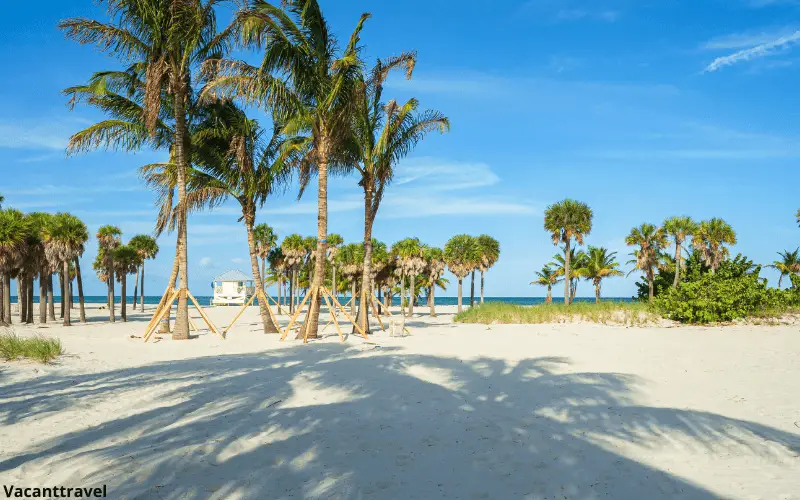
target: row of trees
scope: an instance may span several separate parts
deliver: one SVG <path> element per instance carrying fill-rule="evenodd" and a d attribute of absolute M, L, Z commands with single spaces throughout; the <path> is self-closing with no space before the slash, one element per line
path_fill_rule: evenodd
<path fill-rule="evenodd" d="M 379 61 L 370 69 L 362 61 L 361 31 L 370 14 L 362 15 L 344 46 L 336 41 L 316 0 L 285 0 L 279 6 L 258 0 L 236 12 L 231 24 L 217 31 L 216 0 L 108 0 L 109 22 L 81 18 L 64 20 L 60 25 L 68 37 L 116 56 L 125 66 L 121 69 L 95 73 L 87 84 L 65 89 L 72 105 L 83 103 L 105 112 L 109 118 L 72 136 L 68 147 L 70 154 L 105 147 L 130 151 L 148 148 L 170 152 L 166 162 L 142 167 L 146 181 L 158 191 L 161 210 L 157 228 L 177 230 L 176 258 L 169 286 L 188 287 L 187 244 L 187 213 L 234 199 L 241 205 L 257 287 L 261 286 L 255 238 L 256 210 L 296 172 L 300 178 L 301 196 L 313 177 L 317 178 L 318 230 L 310 289 L 317 293 L 326 274 L 328 176 L 356 173 L 364 194 L 365 210 L 364 253 L 361 282 L 361 303 L 372 288 L 372 236 L 374 221 L 395 167 L 429 132 L 449 130 L 449 120 L 437 111 L 420 111 L 416 98 L 401 103 L 383 98 L 383 85 L 390 72 L 401 68 L 410 79 L 417 59 L 413 51 Z M 272 116 L 273 128 L 265 131 L 235 103 L 258 106 Z M 181 294 L 173 338 L 188 339 L 188 304 Z M 233 49 L 261 51 L 261 65 L 252 66 L 243 61 L 226 59 Z M 320 303 L 316 300 L 306 323 L 309 337 L 316 336 Z M 265 331 L 276 330 L 262 306 Z"/>

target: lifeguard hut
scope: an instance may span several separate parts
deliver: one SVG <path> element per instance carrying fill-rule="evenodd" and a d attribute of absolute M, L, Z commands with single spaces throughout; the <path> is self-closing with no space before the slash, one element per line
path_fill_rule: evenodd
<path fill-rule="evenodd" d="M 236 305 L 240 306 L 244 305 L 255 292 L 255 288 L 253 278 L 237 270 L 230 270 L 215 278 L 213 283 L 214 293 L 212 301 L 212 305 L 216 306 L 229 305 Z"/>

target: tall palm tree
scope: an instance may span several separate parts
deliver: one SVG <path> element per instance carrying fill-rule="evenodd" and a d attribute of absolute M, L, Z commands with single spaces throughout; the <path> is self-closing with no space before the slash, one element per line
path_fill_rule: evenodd
<path fill-rule="evenodd" d="M 3 282 L 3 302 L 2 306 L 3 312 L 2 319 L 3 323 L 8 324 L 12 323 L 10 298 L 11 294 L 11 286 L 10 282 L 12 277 L 22 265 L 26 249 L 27 235 L 30 230 L 31 221 L 24 216 L 22 212 L 12 209 L 0 210 L 0 272 Z"/>
<path fill-rule="evenodd" d="M 355 168 L 359 174 L 359 183 L 364 193 L 364 260 L 362 296 L 373 288 L 368 277 L 371 273 L 372 250 L 371 243 L 374 223 L 387 187 L 394 177 L 394 170 L 398 162 L 408 155 L 427 134 L 437 130 L 443 133 L 449 130 L 449 120 L 436 110 L 419 111 L 419 101 L 412 98 L 402 105 L 391 99 L 388 103 L 383 101 L 384 82 L 394 69 L 405 69 L 406 79 L 411 78 L 416 62 L 416 53 L 411 52 L 379 61 L 360 83 L 353 123 L 352 152 Z M 369 308 L 361 308 L 361 314 L 368 315 Z M 366 319 L 360 317 L 359 321 L 366 325 Z"/>
<path fill-rule="evenodd" d="M 344 239 L 338 234 L 332 233 L 328 235 L 327 240 L 328 245 L 326 257 L 331 266 L 332 275 L 331 284 L 331 291 L 334 296 L 337 296 L 336 272 L 337 270 L 337 255 L 341 247 L 344 243 Z"/>
<path fill-rule="evenodd" d="M 239 33 L 235 25 L 216 33 L 216 6 L 221 0 L 105 0 L 108 6 L 110 24 L 84 18 L 67 19 L 58 24 L 68 37 L 82 44 L 92 44 L 102 51 L 108 52 L 125 62 L 134 61 L 143 86 L 139 89 L 144 107 L 141 115 L 143 128 L 151 136 L 157 135 L 159 119 L 171 118 L 174 137 L 172 155 L 176 166 L 179 215 L 176 251 L 180 276 L 180 289 L 188 289 L 188 261 L 186 243 L 187 172 L 191 156 L 189 141 L 187 100 L 192 93 L 192 74 L 211 53 L 219 54 L 229 47 L 232 37 Z M 138 149 L 142 144 L 137 141 L 130 142 L 125 127 L 108 120 L 72 137 L 69 149 L 92 149 L 104 144 L 128 150 Z M 188 298 L 181 293 L 178 303 L 174 339 L 187 339 L 189 335 Z M 169 97 L 169 106 L 165 108 L 162 99 L 165 95 Z"/>
<path fill-rule="evenodd" d="M 462 288 L 463 278 L 470 274 L 481 262 L 481 255 L 475 238 L 465 234 L 453 236 L 447 243 L 444 248 L 444 259 L 450 272 L 454 274 L 458 279 L 458 312 L 462 312 Z"/>
<path fill-rule="evenodd" d="M 444 251 L 437 247 L 425 247 L 424 256 L 427 266 L 425 270 L 426 278 L 426 284 L 428 303 L 430 310 L 430 316 L 436 317 L 435 306 L 435 289 L 438 283 L 443 277 L 445 268 Z"/>
<path fill-rule="evenodd" d="M 477 241 L 481 256 L 481 262 L 478 268 L 481 274 L 480 293 L 480 303 L 484 304 L 484 273 L 496 263 L 500 255 L 500 245 L 498 241 L 492 237 L 484 234 L 477 237 Z"/>
<path fill-rule="evenodd" d="M 729 256 L 729 249 L 724 245 L 735 245 L 737 241 L 736 233 L 729 224 L 722 219 L 718 218 L 713 218 L 699 224 L 692 238 L 692 247 L 700 251 L 704 262 L 710 269 L 713 274 L 716 271 L 724 260 Z"/>
<path fill-rule="evenodd" d="M 117 226 L 107 225 L 99 228 L 96 235 L 98 241 L 99 253 L 103 262 L 107 286 L 107 298 L 109 313 L 109 322 L 115 322 L 115 305 L 113 251 L 121 244 L 121 238 L 122 232 Z"/>
<path fill-rule="evenodd" d="M 634 252 L 635 268 L 644 273 L 648 281 L 649 289 L 649 299 L 651 303 L 654 298 L 654 287 L 655 269 L 659 264 L 659 257 L 662 249 L 666 247 L 667 243 L 667 237 L 663 230 L 649 223 L 645 223 L 640 226 L 633 228 L 630 233 L 625 239 L 627 246 L 639 246 Z"/>
<path fill-rule="evenodd" d="M 595 293 L 596 303 L 600 303 L 601 293 L 601 284 L 604 279 L 615 276 L 623 276 L 624 274 L 619 268 L 619 263 L 615 260 L 616 252 L 608 252 L 607 248 L 589 246 L 585 263 L 580 270 L 581 276 L 592 282 L 595 287 Z"/>
<path fill-rule="evenodd" d="M 425 247 L 418 238 L 406 238 L 399 241 L 392 246 L 391 253 L 396 257 L 398 266 L 402 273 L 403 287 L 405 283 L 405 277 L 410 277 L 409 298 L 407 317 L 411 318 L 413 314 L 414 302 L 415 278 L 419 274 L 426 268 L 425 251 Z"/>
<path fill-rule="evenodd" d="M 262 280 L 266 280 L 266 269 L 269 256 L 273 249 L 277 246 L 278 236 L 271 226 L 265 223 L 260 223 L 255 226 L 253 230 L 253 235 L 255 242 L 257 256 L 261 259 L 261 270 Z"/>
<path fill-rule="evenodd" d="M 88 232 L 85 225 L 78 218 L 66 213 L 58 213 L 51 218 L 43 231 L 44 246 L 48 261 L 61 264 L 61 272 L 64 285 L 64 315 L 63 322 L 64 326 L 71 326 L 70 314 L 72 297 L 69 285 L 70 281 L 70 264 L 76 260 L 84 251 L 84 244 L 88 237 Z"/>
<path fill-rule="evenodd" d="M 283 124 L 283 135 L 297 138 L 286 150 L 298 151 L 303 160 L 299 161 L 301 184 L 306 185 L 312 173 L 318 176 L 318 225 L 315 270 L 310 292 L 317 294 L 325 278 L 328 214 L 327 203 L 328 175 L 346 171 L 352 166 L 351 162 L 337 162 L 350 135 L 353 111 L 363 66 L 360 56 L 360 34 L 369 14 L 362 14 L 345 47 L 341 49 L 326 21 L 317 0 L 283 0 L 283 9 L 262 0 L 254 0 L 249 9 L 240 13 L 243 39 L 250 44 L 265 47 L 261 66 L 255 67 L 240 61 L 221 61 L 208 70 L 216 76 L 209 84 L 209 91 L 240 97 L 247 102 L 270 107 L 278 122 Z M 318 330 L 319 300 L 312 304 L 307 325 L 307 336 L 315 339 Z"/>
<path fill-rule="evenodd" d="M 662 227 L 665 233 L 672 238 L 675 244 L 675 274 L 672 288 L 676 288 L 680 280 L 680 273 L 683 262 L 682 253 L 682 245 L 697 229 L 698 225 L 691 217 L 685 216 L 675 216 L 665 220 Z"/>
<path fill-rule="evenodd" d="M 548 207 L 545 212 L 544 229 L 551 233 L 554 246 L 562 242 L 565 246 L 565 276 L 570 277 L 570 268 L 571 246 L 573 238 L 579 245 L 583 245 L 583 237 L 591 233 L 593 213 L 590 207 L 584 203 L 570 199 L 566 199 Z M 565 278 L 565 305 L 570 305 L 570 280 Z"/>
<path fill-rule="evenodd" d="M 120 245 L 112 250 L 113 258 L 114 274 L 117 280 L 121 285 L 121 318 L 123 322 L 127 322 L 127 285 L 128 275 L 137 272 L 137 265 L 141 262 L 141 258 L 136 248 L 129 245 Z"/>
<path fill-rule="evenodd" d="M 141 278 L 136 280 L 141 282 L 141 287 L 140 291 L 141 295 L 140 310 L 144 313 L 145 289 L 144 285 L 145 281 L 145 264 L 146 260 L 151 260 L 156 258 L 160 250 L 155 238 L 148 235 L 136 235 L 129 241 L 128 245 L 136 250 L 139 257 L 140 272 L 137 276 L 140 274 Z"/>
<path fill-rule="evenodd" d="M 71 251 L 74 256 L 71 263 L 74 267 L 76 280 L 78 286 L 79 312 L 79 318 L 81 323 L 86 323 L 85 303 L 85 299 L 83 291 L 83 284 L 80 263 L 80 258 L 83 254 L 85 250 L 85 246 L 89 239 L 89 234 L 86 225 L 76 216 L 69 214 L 65 214 L 61 222 L 64 233 L 64 238 L 68 239 L 68 245 Z"/>
<path fill-rule="evenodd" d="M 292 234 L 284 238 L 281 244 L 281 249 L 284 256 L 287 269 L 291 271 L 289 304 L 290 314 L 294 313 L 296 302 L 295 298 L 297 290 L 297 270 L 306 254 L 303 244 L 303 237 L 298 234 Z"/>
<path fill-rule="evenodd" d="M 39 279 L 39 321 L 43 324 L 47 322 L 47 280 L 50 274 L 51 264 L 47 261 L 44 249 L 43 233 L 46 226 L 50 221 L 52 215 L 44 212 L 36 212 L 28 216 L 31 223 L 30 231 L 34 237 L 31 242 L 36 248 L 33 253 L 35 258 L 30 260 L 29 265 L 35 266 L 35 274 L 37 274 Z M 2 307 L 0 304 L 0 320 L 2 320 Z M 2 283 L 0 280 L 0 289 L 2 289 Z"/>
<path fill-rule="evenodd" d="M 549 264 L 543 267 L 541 271 L 536 271 L 537 278 L 529 284 L 543 286 L 547 287 L 547 295 L 545 301 L 546 304 L 552 304 L 552 286 L 558 283 L 561 279 L 562 274 L 556 269 Z"/>
<path fill-rule="evenodd" d="M 795 251 L 791 252 L 787 250 L 783 252 L 778 252 L 778 254 L 781 258 L 781 260 L 777 260 L 767 267 L 775 269 L 779 271 L 780 275 L 778 283 L 778 288 L 781 288 L 782 280 L 784 276 L 788 276 L 795 273 L 800 273 L 800 248 L 797 248 Z"/>

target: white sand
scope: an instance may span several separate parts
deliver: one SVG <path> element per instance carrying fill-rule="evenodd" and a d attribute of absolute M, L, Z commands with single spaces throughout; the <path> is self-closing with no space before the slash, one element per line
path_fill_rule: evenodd
<path fill-rule="evenodd" d="M 352 335 L 341 345 L 331 325 L 323 339 L 307 345 L 259 333 L 256 310 L 252 307 L 224 341 L 202 330 L 195 340 L 176 342 L 168 337 L 146 346 L 139 337 L 148 319 L 137 312 L 129 323 L 104 324 L 101 311 L 91 311 L 92 323 L 80 326 L 15 327 L 20 334 L 44 333 L 62 338 L 68 354 L 55 365 L 44 366 L 29 362 L 0 363 L 0 483 L 27 486 L 108 486 L 109 497 L 117 499 L 452 498 L 525 499 L 800 498 L 800 335 L 796 327 L 656 328 L 643 329 L 587 325 L 500 326 L 452 325 L 450 313 L 429 319 L 426 307 L 410 322 L 411 338 L 373 337 L 379 348 Z M 210 309 L 210 316 L 219 325 L 226 325 L 236 312 L 234 308 Z"/>

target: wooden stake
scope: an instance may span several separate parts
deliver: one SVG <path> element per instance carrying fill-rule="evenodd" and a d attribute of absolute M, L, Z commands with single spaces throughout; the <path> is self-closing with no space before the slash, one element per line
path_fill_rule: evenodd
<path fill-rule="evenodd" d="M 330 294 L 326 289 L 322 288 L 323 292 L 327 294 L 335 304 L 339 307 L 341 311 L 345 316 L 353 325 L 356 330 L 366 339 L 368 339 L 368 337 L 364 330 L 359 326 L 357 321 L 353 319 L 351 315 L 344 310 L 344 309 L 335 297 Z"/>
<path fill-rule="evenodd" d="M 226 334 L 244 312 L 252 303 L 256 296 L 257 295 L 253 295 L 248 301 L 240 310 L 231 323 L 231 324 L 226 327 L 222 333 L 224 337 Z"/>
<path fill-rule="evenodd" d="M 303 342 L 307 344 L 308 334 L 308 320 L 307 318 L 303 325 L 305 329 L 303 333 Z M 309 305 L 309 315 L 311 310 L 313 302 L 318 299 L 319 291 L 315 289 L 312 293 L 312 299 Z"/>
<path fill-rule="evenodd" d="M 276 328 L 279 329 L 279 324 L 277 318 L 273 312 L 270 305 L 269 301 L 264 297 L 265 293 L 267 297 L 268 297 L 268 293 L 267 295 L 266 292 L 262 292 L 261 296 L 258 300 L 263 300 L 268 311 L 271 319 L 273 322 Z"/>
<path fill-rule="evenodd" d="M 174 288 L 168 287 L 161 299 L 149 323 L 146 331 L 149 331 L 152 327 L 154 323 L 156 318 L 161 310 L 164 306 L 164 304 L 168 297 L 171 297 L 173 292 L 174 292 Z"/>
<path fill-rule="evenodd" d="M 210 320 L 206 315 L 203 309 L 195 298 L 188 289 L 182 291 L 186 293 L 193 303 L 197 309 L 201 316 L 208 326 L 211 331 L 224 339 L 225 338 L 216 328 Z"/>
<path fill-rule="evenodd" d="M 371 294 L 371 302 L 372 308 L 376 318 L 378 321 L 381 328 L 384 333 L 386 330 L 381 319 L 376 305 L 376 301 L 375 297 Z"/>
<path fill-rule="evenodd" d="M 328 296 L 323 294 L 323 297 L 327 305 L 332 316 L 331 322 L 332 320 L 339 335 L 342 343 L 345 339 L 343 333 L 339 325 L 336 317 L 334 308 L 329 300 Z"/>
<path fill-rule="evenodd" d="M 151 321 L 152 324 L 149 326 L 143 338 L 144 342 L 147 342 L 152 334 L 155 330 L 155 328 L 161 320 L 167 313 L 178 296 L 181 290 L 175 290 L 172 294 L 170 298 L 164 305 L 159 313 L 154 317 L 154 321 Z"/>
<path fill-rule="evenodd" d="M 279 341 L 284 341 L 289 332 L 296 321 L 298 316 L 299 316 L 300 312 L 307 301 L 311 294 L 306 294 L 296 311 L 285 331 Z"/>

